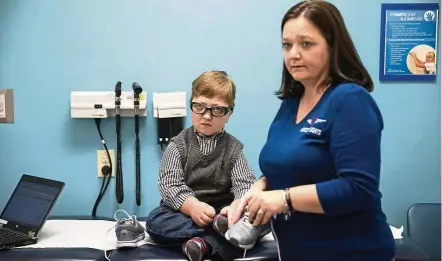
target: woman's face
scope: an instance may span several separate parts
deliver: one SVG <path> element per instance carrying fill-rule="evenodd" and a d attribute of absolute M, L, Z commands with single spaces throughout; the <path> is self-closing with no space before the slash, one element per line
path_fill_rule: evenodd
<path fill-rule="evenodd" d="M 301 82 L 304 86 L 309 85 L 316 85 L 318 82 L 326 79 L 329 73 L 329 50 L 327 42 L 318 29 L 308 20 L 302 16 L 288 20 L 283 27 L 282 38 L 283 50 L 285 65 L 287 69 L 295 80 Z"/>

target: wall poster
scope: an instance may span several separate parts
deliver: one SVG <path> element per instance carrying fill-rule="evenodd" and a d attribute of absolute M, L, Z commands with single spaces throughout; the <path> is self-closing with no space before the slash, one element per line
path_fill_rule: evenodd
<path fill-rule="evenodd" d="M 379 81 L 436 81 L 436 76 L 438 17 L 439 3 L 396 4 L 386 3 L 382 4 L 381 23 L 380 56 L 380 60 Z"/>

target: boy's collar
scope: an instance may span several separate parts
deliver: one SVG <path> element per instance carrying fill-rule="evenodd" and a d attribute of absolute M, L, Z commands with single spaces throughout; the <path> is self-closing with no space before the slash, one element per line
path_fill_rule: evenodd
<path fill-rule="evenodd" d="M 216 133 L 209 136 L 202 134 L 197 131 L 195 127 L 193 127 L 193 130 L 198 136 L 206 138 L 212 138 L 221 136 L 225 131 L 224 128 L 220 131 Z"/>

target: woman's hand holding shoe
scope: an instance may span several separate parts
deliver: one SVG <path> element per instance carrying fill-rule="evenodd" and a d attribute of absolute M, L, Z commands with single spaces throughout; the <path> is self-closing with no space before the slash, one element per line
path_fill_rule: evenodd
<path fill-rule="evenodd" d="M 267 223 L 274 214 L 278 214 L 283 212 L 285 207 L 285 198 L 283 190 L 276 190 L 272 191 L 267 191 L 247 197 L 245 196 L 243 199 L 243 204 L 248 206 L 249 218 L 249 222 L 255 225 L 262 225 Z"/>

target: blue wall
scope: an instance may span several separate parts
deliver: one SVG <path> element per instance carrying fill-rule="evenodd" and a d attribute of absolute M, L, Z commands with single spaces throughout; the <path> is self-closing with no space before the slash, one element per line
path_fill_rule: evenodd
<path fill-rule="evenodd" d="M 245 152 L 259 176 L 258 156 L 279 103 L 271 93 L 279 87 L 282 61 L 280 42 L 280 21 L 284 13 L 295 1 L 266 1 L 246 0 L 206 1 L 202 0 L 182 1 L 161 0 L 153 1 L 62 1 L 2 0 L 0 6 L 0 88 L 13 88 L 15 92 L 15 124 L 0 124 L 0 207 L 4 206 L 22 172 L 66 181 L 66 187 L 54 210 L 54 214 L 90 214 L 101 183 L 96 176 L 96 150 L 102 148 L 93 120 L 70 119 L 69 96 L 71 91 L 90 90 L 112 90 L 116 80 L 122 80 L 124 90 L 130 90 L 130 84 L 136 79 L 149 93 L 149 108 L 151 108 L 151 92 L 190 90 L 192 80 L 205 69 L 224 69 L 231 75 L 238 85 L 237 108 L 226 128 L 245 143 Z M 414 202 L 440 201 L 440 166 L 441 162 L 440 145 L 440 79 L 435 83 L 407 83 L 379 84 L 378 79 L 378 63 L 380 23 L 380 4 L 376 1 L 334 0 L 341 10 L 361 56 L 376 83 L 374 95 L 385 117 L 385 127 L 382 150 L 383 157 L 381 189 L 384 195 L 384 207 L 392 225 L 404 225 L 407 208 Z M 133 119 L 125 119 L 122 127 L 125 201 L 120 207 L 116 202 L 113 182 L 97 213 L 111 216 L 118 207 L 139 215 L 145 215 L 158 204 L 157 171 L 161 150 L 156 144 L 155 123 L 150 113 L 141 123 L 142 159 L 142 207 L 135 206 L 134 168 Z M 114 119 L 107 119 L 101 124 L 110 149 L 115 149 Z"/>

